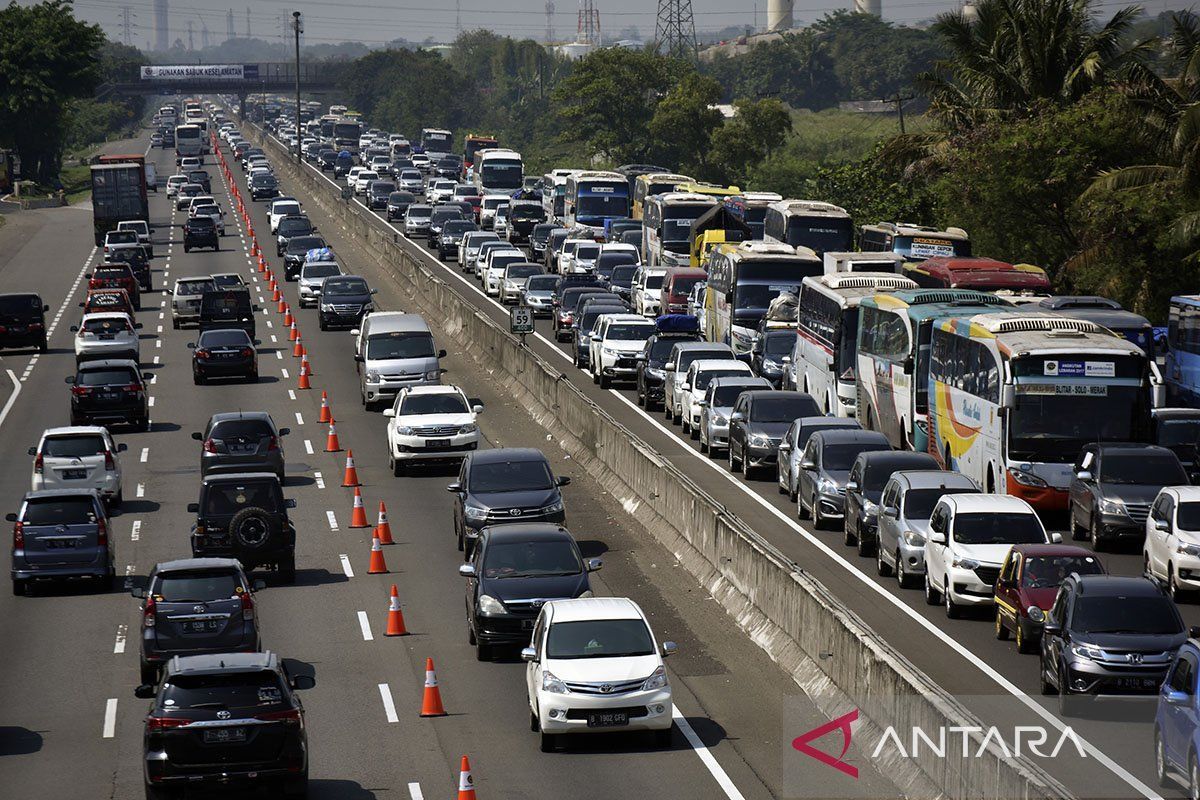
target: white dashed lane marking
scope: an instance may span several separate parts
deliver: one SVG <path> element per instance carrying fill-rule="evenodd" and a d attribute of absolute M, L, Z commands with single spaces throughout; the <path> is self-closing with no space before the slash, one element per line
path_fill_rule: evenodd
<path fill-rule="evenodd" d="M 364 641 L 372 641 L 373 637 L 368 616 L 365 611 L 358 611 L 357 615 L 361 631 Z"/>
<path fill-rule="evenodd" d="M 116 715 L 118 703 L 118 698 L 109 698 L 106 703 L 102 735 L 103 738 L 113 738 L 115 735 Z"/>
<path fill-rule="evenodd" d="M 328 509 L 326 512 L 329 527 L 332 531 L 336 531 L 339 529 L 337 520 L 334 511 Z"/>
<path fill-rule="evenodd" d="M 140 463 L 146 463 L 148 460 L 149 451 L 149 447 L 143 447 L 141 451 L 139 459 Z"/>
<path fill-rule="evenodd" d="M 339 557 L 343 572 L 347 578 L 354 578 L 354 573 L 349 559 L 346 554 L 340 554 Z"/>

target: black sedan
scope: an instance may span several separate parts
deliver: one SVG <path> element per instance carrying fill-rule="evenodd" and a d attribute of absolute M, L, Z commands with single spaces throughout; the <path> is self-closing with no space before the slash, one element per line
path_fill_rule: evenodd
<path fill-rule="evenodd" d="M 572 599 L 591 595 L 588 574 L 602 566 L 599 558 L 584 560 L 574 539 L 568 530 L 560 525 L 548 523 L 520 523 L 488 527 L 482 530 L 471 561 L 459 567 L 460 574 L 467 578 L 466 603 L 469 643 L 476 645 L 478 661 L 490 660 L 493 646 L 524 646 L 528 644 L 535 619 L 546 599 Z"/>
<path fill-rule="evenodd" d="M 204 330 L 195 342 L 189 342 L 187 346 L 193 350 L 192 367 L 194 383 L 200 385 L 207 383 L 210 378 L 239 377 L 254 382 L 258 380 L 258 366 L 255 342 L 245 330 L 239 328 L 219 329 Z"/>

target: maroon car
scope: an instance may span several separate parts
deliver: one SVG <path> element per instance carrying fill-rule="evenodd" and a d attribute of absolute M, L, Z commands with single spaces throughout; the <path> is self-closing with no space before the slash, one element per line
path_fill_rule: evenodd
<path fill-rule="evenodd" d="M 141 311 L 139 286 L 131 268 L 126 264 L 108 264 L 97 267 L 94 272 L 84 274 L 88 279 L 88 290 L 107 289 L 124 289 L 136 310 Z"/>
<path fill-rule="evenodd" d="M 1011 632 L 1015 634 L 1018 651 L 1022 653 L 1036 653 L 1046 612 L 1052 606 L 1062 581 L 1072 573 L 1089 574 L 1106 573 L 1106 569 L 1092 551 L 1076 546 L 1053 544 L 1017 544 L 1012 547 L 1004 563 L 994 588 L 995 611 L 995 634 L 997 639 L 1006 640 Z"/>

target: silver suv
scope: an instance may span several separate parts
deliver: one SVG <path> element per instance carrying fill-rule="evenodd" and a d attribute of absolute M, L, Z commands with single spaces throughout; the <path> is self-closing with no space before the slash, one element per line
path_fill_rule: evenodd
<path fill-rule="evenodd" d="M 100 495 L 93 489 L 61 489 L 25 493 L 19 512 L 7 514 L 6 519 L 14 524 L 11 555 L 11 572 L 13 595 L 24 595 L 32 579 L 90 578 L 100 591 L 109 588 L 115 573 L 115 557 L 110 535 L 111 525 Z"/>

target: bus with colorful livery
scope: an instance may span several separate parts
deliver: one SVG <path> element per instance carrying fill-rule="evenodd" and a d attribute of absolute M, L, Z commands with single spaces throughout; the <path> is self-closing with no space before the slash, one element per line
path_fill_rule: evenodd
<path fill-rule="evenodd" d="M 627 177 L 615 172 L 605 171 L 579 170 L 567 175 L 563 214 L 564 226 L 569 228 L 586 227 L 592 230 L 593 235 L 602 236 L 606 220 L 628 217 L 630 203 Z"/>

